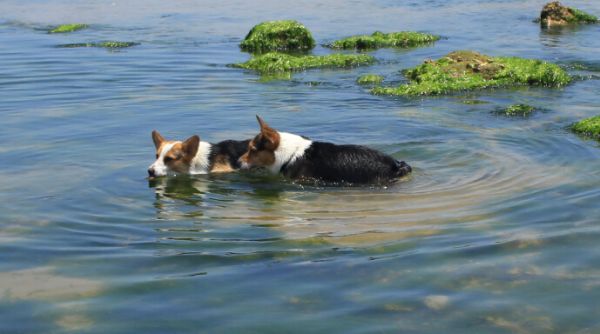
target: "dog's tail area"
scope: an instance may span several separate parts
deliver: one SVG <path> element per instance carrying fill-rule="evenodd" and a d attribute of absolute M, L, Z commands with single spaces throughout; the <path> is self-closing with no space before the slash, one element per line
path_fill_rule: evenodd
<path fill-rule="evenodd" d="M 403 161 L 396 161 L 396 177 L 402 177 L 412 172 L 412 167 L 405 162 Z"/>

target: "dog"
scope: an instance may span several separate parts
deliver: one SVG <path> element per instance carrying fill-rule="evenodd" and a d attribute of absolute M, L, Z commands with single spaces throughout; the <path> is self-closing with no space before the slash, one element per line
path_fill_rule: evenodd
<path fill-rule="evenodd" d="M 408 164 L 376 150 L 364 146 L 354 145 L 338 145 L 326 142 L 312 141 L 306 137 L 284 132 L 279 132 L 268 125 L 258 116 L 256 117 L 260 126 L 260 133 L 249 142 L 247 152 L 240 157 L 241 169 L 247 169 L 258 167 L 264 167 L 273 173 L 280 173 L 289 178 L 296 180 L 314 180 L 337 184 L 379 184 L 388 183 L 408 174 L 413 170 Z"/>
<path fill-rule="evenodd" d="M 247 150 L 250 140 L 237 141 L 235 140 L 227 140 L 214 144 L 201 141 L 199 136 L 195 135 L 183 141 L 171 141 L 165 140 L 157 130 L 152 131 L 152 137 L 156 150 L 156 160 L 148 169 L 148 173 L 149 177 L 153 177 L 164 176 L 168 174 L 202 174 L 232 172 L 241 168 L 239 159 Z"/>

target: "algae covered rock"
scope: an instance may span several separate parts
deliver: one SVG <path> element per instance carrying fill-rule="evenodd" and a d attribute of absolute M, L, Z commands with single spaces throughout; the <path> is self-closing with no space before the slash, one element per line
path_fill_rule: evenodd
<path fill-rule="evenodd" d="M 423 64 L 404 72 L 410 82 L 396 87 L 377 87 L 372 90 L 373 94 L 406 96 L 447 94 L 452 92 L 493 87 L 501 87 L 525 85 L 533 85 L 553 87 L 558 87 L 568 84 L 571 80 L 570 76 L 561 68 L 557 65 L 539 60 L 510 57 L 491 57 L 471 51 L 455 51 L 438 60 L 427 60 Z"/>
<path fill-rule="evenodd" d="M 313 49 L 316 43 L 310 32 L 305 26 L 298 22 L 293 20 L 282 20 L 280 21 L 271 21 L 263 22 L 253 27 L 241 43 L 240 48 L 244 51 L 259 53 L 263 53 L 273 51 L 305 51 Z"/>
<path fill-rule="evenodd" d="M 139 43 L 133 42 L 111 41 L 104 41 L 102 42 L 96 42 L 76 43 L 64 44 L 58 45 L 58 47 L 65 48 L 71 48 L 90 47 L 109 48 L 113 49 L 118 48 L 126 48 L 141 44 Z"/>
<path fill-rule="evenodd" d="M 88 25 L 86 24 L 65 24 L 54 27 L 50 31 L 49 29 L 49 33 L 67 33 L 76 31 L 84 29 L 88 27 Z"/>
<path fill-rule="evenodd" d="M 594 117 L 588 118 L 573 124 L 571 127 L 571 130 L 576 133 L 585 136 L 591 137 L 600 140 L 600 115 Z"/>
<path fill-rule="evenodd" d="M 335 41 L 325 46 L 336 49 L 357 49 L 361 50 L 366 49 L 372 49 L 392 47 L 401 47 L 399 48 L 414 47 L 429 44 L 441 39 L 439 36 L 423 33 L 406 31 L 400 32 L 385 33 L 377 31 L 370 35 L 358 35 Z"/>
<path fill-rule="evenodd" d="M 574 8 L 563 6 L 559 1 L 555 1 L 546 4 L 542 9 L 539 20 L 542 26 L 547 27 L 558 26 L 562 26 L 570 24 L 589 23 L 597 23 L 598 19 L 597 17 Z"/>
<path fill-rule="evenodd" d="M 375 74 L 365 74 L 361 76 L 356 80 L 358 84 L 365 85 L 371 85 L 378 84 L 382 82 L 383 82 L 384 78 L 383 76 Z"/>
<path fill-rule="evenodd" d="M 498 111 L 498 113 L 506 116 L 513 117 L 517 116 L 524 117 L 530 116 L 536 109 L 535 107 L 529 105 L 523 104 L 515 104 L 507 107 Z"/>
<path fill-rule="evenodd" d="M 375 62 L 374 57 L 367 55 L 345 54 L 334 54 L 322 56 L 304 55 L 298 56 L 275 52 L 271 52 L 253 58 L 246 62 L 231 65 L 234 67 L 254 70 L 260 73 L 266 73 L 287 72 L 300 71 L 313 68 L 346 68 L 367 65 Z"/>

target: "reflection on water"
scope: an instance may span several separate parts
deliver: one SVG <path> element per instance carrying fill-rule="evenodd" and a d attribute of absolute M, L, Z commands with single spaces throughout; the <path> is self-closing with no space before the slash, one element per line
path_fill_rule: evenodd
<path fill-rule="evenodd" d="M 532 22 L 543 2 L 451 1 L 402 2 L 384 1 L 351 3 L 302 1 L 292 4 L 277 1 L 200 3 L 148 1 L 103 2 L 7 0 L 0 2 L 0 128 L 0 184 L 0 333 L 198 333 L 266 332 L 397 333 L 595 333 L 600 329 L 597 301 L 600 296 L 598 229 L 600 189 L 600 144 L 571 134 L 567 127 L 576 120 L 599 114 L 597 71 L 599 62 L 598 25 L 544 31 Z M 412 175 L 388 187 L 339 187 L 297 183 L 258 173 L 237 173 L 145 179 L 145 171 L 154 154 L 149 132 L 156 128 L 177 139 L 197 134 L 208 141 L 251 137 L 256 132 L 255 115 L 259 113 L 279 128 L 318 140 L 370 145 L 412 165 Z M 447 37 L 430 47 L 407 50 L 386 49 L 369 52 L 380 61 L 371 67 L 294 73 L 292 80 L 269 80 L 226 65 L 248 59 L 236 46 L 251 26 L 265 19 L 290 18 L 290 12 L 312 30 L 319 44 L 360 32 L 414 30 L 441 34 Z M 442 97 L 404 99 L 373 96 L 354 82 L 361 73 L 383 74 L 390 85 L 404 81 L 401 70 L 458 49 L 472 49 L 489 54 L 533 57 L 558 62 L 579 79 L 563 89 L 527 88 L 487 90 Z M 140 40 L 141 46 L 116 52 L 94 49 L 63 50 L 54 45 L 95 40 Z M 542 111 L 525 118 L 500 117 L 493 112 L 514 103 L 527 103 Z M 91 28 L 71 34 L 49 35 L 42 29 L 66 21 L 87 22 Z M 571 5 L 600 14 L 596 3 L 574 1 Z M 330 52 L 317 46 L 316 55 Z"/>

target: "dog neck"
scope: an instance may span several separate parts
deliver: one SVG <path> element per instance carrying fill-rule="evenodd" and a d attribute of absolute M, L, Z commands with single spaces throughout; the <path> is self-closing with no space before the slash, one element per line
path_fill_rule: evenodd
<path fill-rule="evenodd" d="M 275 158 L 275 162 L 268 168 L 274 173 L 279 173 L 283 167 L 292 163 L 304 155 L 306 150 L 313 142 L 300 136 L 283 132 L 279 132 L 280 138 L 280 144 L 274 152 Z"/>
<path fill-rule="evenodd" d="M 191 162 L 190 167 L 189 174 L 208 174 L 210 167 L 210 161 L 209 157 L 212 146 L 210 143 L 206 142 L 200 141 L 197 152 Z"/>

